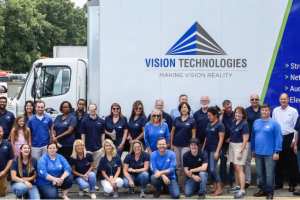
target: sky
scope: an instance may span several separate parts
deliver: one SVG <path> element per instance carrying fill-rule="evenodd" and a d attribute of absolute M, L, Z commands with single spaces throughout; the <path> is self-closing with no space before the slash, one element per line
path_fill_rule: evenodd
<path fill-rule="evenodd" d="M 76 6 L 83 7 L 83 5 L 88 1 L 86 0 L 70 0 L 75 3 Z"/>

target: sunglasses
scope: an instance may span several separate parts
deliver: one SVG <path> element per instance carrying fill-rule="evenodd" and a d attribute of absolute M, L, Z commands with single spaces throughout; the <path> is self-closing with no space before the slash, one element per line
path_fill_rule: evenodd
<path fill-rule="evenodd" d="M 118 108 L 114 107 L 114 108 L 111 109 L 113 110 L 120 110 L 120 108 Z"/>
<path fill-rule="evenodd" d="M 157 117 L 155 118 L 160 118 L 162 116 L 158 115 L 152 115 L 153 118 Z"/>
<path fill-rule="evenodd" d="M 139 107 L 135 108 L 135 110 L 143 110 L 143 108 L 142 107 Z"/>
<path fill-rule="evenodd" d="M 252 98 L 252 99 L 249 100 L 251 101 L 258 101 L 260 100 L 256 98 Z"/>

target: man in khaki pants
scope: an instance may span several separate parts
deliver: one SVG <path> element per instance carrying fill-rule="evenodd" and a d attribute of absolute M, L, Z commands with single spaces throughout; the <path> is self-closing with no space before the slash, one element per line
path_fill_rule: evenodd
<path fill-rule="evenodd" d="M 0 153 L 1 157 L 0 162 L 0 197 L 4 197 L 7 193 L 7 176 L 8 174 L 13 161 L 14 156 L 13 151 L 11 145 L 8 141 L 3 139 L 4 131 L 3 133 L 3 129 L 0 125 Z"/>

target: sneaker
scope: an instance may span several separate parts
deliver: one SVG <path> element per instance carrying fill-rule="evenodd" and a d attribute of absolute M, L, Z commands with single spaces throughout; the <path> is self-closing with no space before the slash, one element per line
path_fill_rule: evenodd
<path fill-rule="evenodd" d="M 235 186 L 230 189 L 229 190 L 230 193 L 235 193 L 239 191 L 240 190 L 240 186 Z"/>
<path fill-rule="evenodd" d="M 245 189 L 246 189 L 250 187 L 250 183 L 247 183 L 246 181 L 245 185 Z"/>
<path fill-rule="evenodd" d="M 95 193 L 91 193 L 90 196 L 91 199 L 96 199 L 97 198 Z"/>
<path fill-rule="evenodd" d="M 205 193 L 198 193 L 199 200 L 200 199 L 205 199 L 206 196 Z"/>
<path fill-rule="evenodd" d="M 84 196 L 84 193 L 81 189 L 78 193 L 78 194 L 80 197 Z"/>
<path fill-rule="evenodd" d="M 119 198 L 119 195 L 117 191 L 116 190 L 113 194 L 113 198 Z"/>
<path fill-rule="evenodd" d="M 159 193 L 161 192 L 156 190 L 153 194 L 153 198 L 159 198 L 161 193 Z"/>
<path fill-rule="evenodd" d="M 145 198 L 146 196 L 145 192 L 143 191 L 141 191 L 139 197 L 141 198 Z"/>
<path fill-rule="evenodd" d="M 268 195 L 267 193 L 266 199 L 273 199 L 273 194 L 269 193 Z"/>
<path fill-rule="evenodd" d="M 240 199 L 244 197 L 246 193 L 244 192 L 246 191 L 242 191 L 240 190 L 234 194 L 234 199 Z"/>
<path fill-rule="evenodd" d="M 129 195 L 130 194 L 134 194 L 135 192 L 133 187 L 129 187 L 128 190 Z"/>
<path fill-rule="evenodd" d="M 99 191 L 100 190 L 99 186 L 96 185 L 95 188 L 95 190 Z"/>
<path fill-rule="evenodd" d="M 263 190 L 259 190 L 259 191 L 253 194 L 253 196 L 258 197 L 262 197 L 267 195 Z"/>
<path fill-rule="evenodd" d="M 112 195 L 109 193 L 105 192 L 103 193 L 105 197 L 110 197 Z"/>

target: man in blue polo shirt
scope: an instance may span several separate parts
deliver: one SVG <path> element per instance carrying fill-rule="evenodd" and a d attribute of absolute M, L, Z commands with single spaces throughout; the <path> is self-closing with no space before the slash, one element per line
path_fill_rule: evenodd
<path fill-rule="evenodd" d="M 7 193 L 7 176 L 13 162 L 14 155 L 11 144 L 5 139 L 3 138 L 4 136 L 4 132 L 2 127 L 0 125 L 0 197 L 4 197 Z"/>
<path fill-rule="evenodd" d="M 172 198 L 176 199 L 179 198 L 180 193 L 178 184 L 176 180 L 176 172 L 175 174 L 176 166 L 176 156 L 174 152 L 170 150 L 167 150 L 167 143 L 165 138 L 159 138 L 157 141 L 157 148 L 159 149 L 151 153 L 150 163 L 151 167 L 151 170 L 153 174 L 151 177 L 151 182 L 153 186 L 154 186 L 156 190 L 153 196 L 155 198 L 159 198 L 162 186 L 165 185 L 167 186 L 170 194 Z"/>
<path fill-rule="evenodd" d="M 28 122 L 28 127 L 29 127 L 31 131 L 32 145 L 32 157 L 38 160 L 43 154 L 47 152 L 47 146 L 50 142 L 51 132 L 52 123 L 53 125 L 52 119 L 49 115 L 45 114 L 45 103 L 42 101 L 38 101 L 37 100 L 35 110 L 36 108 L 36 113 Z"/>
<path fill-rule="evenodd" d="M 3 138 L 6 139 L 8 138 L 13 125 L 15 120 L 15 117 L 13 113 L 9 111 L 6 110 L 7 102 L 7 98 L 3 96 L 1 96 L 0 99 L 0 126 L 3 128 L 4 134 Z"/>
<path fill-rule="evenodd" d="M 253 129 L 251 137 L 251 147 L 253 154 L 255 157 L 258 186 L 260 190 L 253 195 L 257 197 L 267 196 L 267 199 L 273 199 L 274 172 L 276 162 L 279 158 L 279 153 L 282 149 L 282 137 L 281 128 L 279 124 L 274 120 L 270 118 L 270 107 L 267 105 L 261 105 L 261 119 L 259 119 L 254 122 Z"/>
<path fill-rule="evenodd" d="M 81 125 L 81 135 L 86 147 L 87 151 L 91 152 L 93 156 L 93 161 L 94 165 L 97 168 L 102 155 L 100 150 L 102 146 L 102 144 L 105 138 L 105 121 L 97 115 L 97 108 L 96 104 L 90 104 L 88 107 L 88 115 L 82 120 Z"/>

